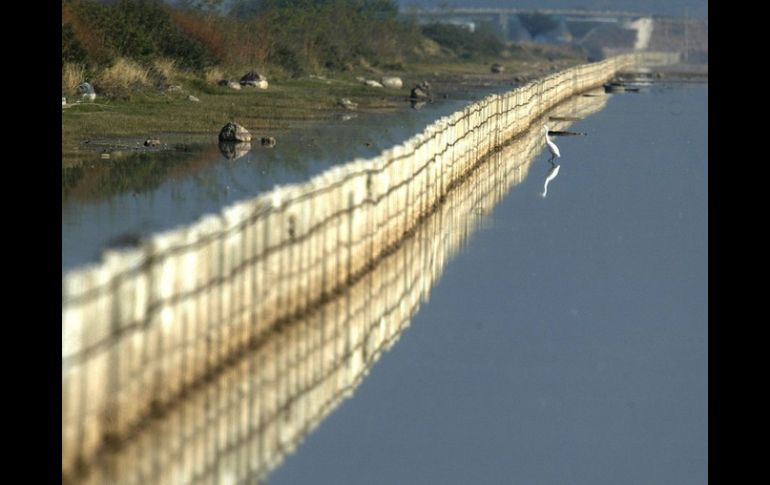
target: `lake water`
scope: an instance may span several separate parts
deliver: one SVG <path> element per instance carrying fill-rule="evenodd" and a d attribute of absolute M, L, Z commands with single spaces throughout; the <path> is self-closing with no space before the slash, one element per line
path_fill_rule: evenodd
<path fill-rule="evenodd" d="M 81 265 L 98 262 L 103 249 L 117 240 L 132 240 L 148 234 L 195 222 L 205 214 L 218 213 L 223 207 L 240 200 L 249 199 L 280 184 L 302 182 L 334 165 L 351 161 L 357 157 L 370 158 L 422 131 L 428 124 L 492 93 L 510 90 L 512 86 L 497 86 L 470 91 L 454 90 L 446 100 L 442 96 L 418 109 L 411 109 L 406 102 L 393 112 L 365 113 L 342 111 L 329 124 L 313 125 L 276 136 L 278 141 L 274 148 L 264 148 L 253 142 L 250 151 L 241 158 L 229 161 L 219 152 L 214 135 L 208 144 L 189 154 L 174 152 L 155 156 L 136 154 L 132 158 L 91 161 L 79 167 L 63 168 L 62 233 L 62 272 Z M 253 133 L 258 140 L 261 133 Z"/>
<path fill-rule="evenodd" d="M 382 356 L 355 392 L 322 422 L 267 480 L 270 484 L 519 483 L 546 484 L 707 484 L 708 342 L 707 186 L 708 84 L 694 85 L 656 85 L 647 93 L 613 95 L 603 110 L 569 128 L 588 136 L 554 138 L 561 150 L 558 176 L 550 181 L 546 198 L 540 197 L 549 168 L 546 150 L 530 167 L 528 177 L 495 206 L 457 256 L 444 267 L 443 275 L 396 345 Z"/>
<path fill-rule="evenodd" d="M 373 483 L 698 484 L 707 483 L 708 341 L 707 288 L 708 84 L 658 84 L 646 92 L 583 99 L 594 114 L 571 125 L 568 130 L 587 135 L 554 138 L 562 153 L 555 173 L 544 150 L 531 164 L 523 150 L 505 150 L 494 156 L 452 194 L 412 237 L 355 285 L 326 304 L 323 311 L 287 327 L 214 381 L 203 383 L 165 416 L 146 424 L 125 447 L 112 472 L 129 483 L 159 482 L 167 462 L 198 477 L 213 475 L 225 484 L 254 457 L 273 456 L 280 465 L 267 479 L 267 483 Z M 335 153 L 359 157 L 372 147 L 346 142 L 380 134 L 375 145 L 394 144 L 463 102 L 453 100 L 404 114 L 404 122 L 386 130 L 384 118 L 369 115 L 338 135 L 333 129 L 301 132 L 294 137 L 339 136 L 339 151 L 330 150 L 316 162 L 306 162 L 301 148 L 253 152 L 232 162 L 205 151 L 191 165 L 161 176 L 149 172 L 146 187 L 136 195 L 119 180 L 104 193 L 85 189 L 104 181 L 97 172 L 75 174 L 82 178 L 63 202 L 63 268 L 96 259 L 100 245 L 122 231 L 156 230 L 189 221 L 217 206 L 292 180 L 300 180 L 336 162 Z M 361 337 L 362 321 L 369 322 L 364 340 L 383 335 L 383 328 L 396 323 L 401 330 L 374 356 L 351 346 Z M 280 158 L 295 154 L 301 165 L 263 165 L 257 155 Z M 512 171 L 503 175 L 498 168 L 503 154 L 511 156 Z M 259 413 L 245 419 L 241 410 L 256 403 Z M 349 381 L 361 368 L 360 357 L 375 364 Z M 299 446 L 279 444 L 296 432 Z M 304 413 L 311 409 L 322 409 L 312 420 Z M 335 386 L 353 384 L 340 394 Z"/>

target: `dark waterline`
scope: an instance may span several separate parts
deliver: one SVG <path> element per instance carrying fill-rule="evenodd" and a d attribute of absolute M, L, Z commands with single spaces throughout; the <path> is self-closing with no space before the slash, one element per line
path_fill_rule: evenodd
<path fill-rule="evenodd" d="M 547 199 L 540 196 L 549 167 L 546 150 L 533 165 L 526 180 L 497 205 L 455 260 L 448 263 L 438 284 L 397 345 L 380 359 L 355 393 L 318 427 L 269 479 L 269 483 L 377 483 L 707 484 L 707 377 L 707 275 L 708 85 L 657 86 L 650 93 L 614 95 L 604 110 L 570 127 L 589 136 L 555 138 L 562 152 L 559 175 L 549 183 Z"/>

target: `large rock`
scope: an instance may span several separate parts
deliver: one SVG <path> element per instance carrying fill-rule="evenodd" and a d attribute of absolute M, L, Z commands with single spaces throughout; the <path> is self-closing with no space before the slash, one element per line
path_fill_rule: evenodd
<path fill-rule="evenodd" d="M 382 85 L 388 88 L 396 89 L 400 89 L 403 85 L 401 78 L 393 76 L 382 76 L 381 81 Z"/>
<path fill-rule="evenodd" d="M 432 90 L 430 85 L 427 81 L 423 81 L 418 84 L 412 89 L 410 97 L 413 99 L 433 99 Z"/>
<path fill-rule="evenodd" d="M 241 81 L 240 84 L 244 86 L 253 87 L 255 87 L 261 89 L 267 89 L 268 87 L 268 81 L 266 80 L 250 80 L 248 81 Z"/>
<path fill-rule="evenodd" d="M 242 84 L 259 81 L 267 81 L 267 78 L 263 75 L 253 70 L 248 72 L 240 79 L 240 83 Z"/>
<path fill-rule="evenodd" d="M 242 126 L 234 122 L 228 122 L 221 130 L 219 134 L 219 141 L 228 142 L 250 142 L 252 137 L 250 133 Z"/>
<path fill-rule="evenodd" d="M 241 88 L 240 84 L 238 82 L 234 81 L 229 81 L 227 85 L 230 88 L 236 90 L 240 90 Z"/>

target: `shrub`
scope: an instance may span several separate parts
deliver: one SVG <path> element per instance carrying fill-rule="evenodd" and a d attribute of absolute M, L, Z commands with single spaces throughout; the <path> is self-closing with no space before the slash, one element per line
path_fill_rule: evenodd
<path fill-rule="evenodd" d="M 152 86 L 150 73 L 148 69 L 133 61 L 123 58 L 118 58 L 114 65 L 102 71 L 94 82 L 94 86 L 97 91 L 111 97 L 127 97 L 131 91 L 139 89 L 147 88 Z"/>

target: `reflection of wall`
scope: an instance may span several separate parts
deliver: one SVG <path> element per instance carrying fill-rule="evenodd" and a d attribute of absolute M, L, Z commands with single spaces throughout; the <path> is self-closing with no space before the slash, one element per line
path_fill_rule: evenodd
<path fill-rule="evenodd" d="M 154 235 L 135 249 L 107 253 L 104 263 L 65 274 L 62 284 L 62 471 L 67 478 L 89 469 L 94 482 L 124 480 L 143 483 L 146 477 L 170 476 L 173 483 L 186 483 L 198 477 L 257 474 L 272 467 L 291 447 L 290 443 L 314 425 L 359 377 L 382 344 L 397 335 L 435 278 L 454 243 L 440 242 L 452 237 L 466 238 L 468 230 L 445 234 L 439 231 L 449 220 L 440 220 L 425 237 L 416 237 L 435 211 L 450 210 L 444 200 L 486 153 L 526 128 L 548 109 L 573 94 L 606 81 L 615 72 L 643 59 L 668 60 L 650 55 L 620 57 L 599 63 L 575 67 L 502 95 L 490 96 L 432 124 L 421 134 L 371 160 L 359 160 L 332 169 L 303 184 L 281 187 L 253 200 L 230 207 L 191 226 Z M 527 145 L 517 146 L 513 160 L 542 147 L 541 131 Z M 420 241 L 416 254 L 400 249 L 410 237 Z M 366 351 L 353 350 L 364 334 L 371 340 Z M 519 163 L 509 177 L 525 176 L 527 165 Z M 393 273 L 370 270 L 395 264 Z M 493 180 L 481 179 L 482 193 Z M 114 447 L 121 451 L 114 456 L 107 452 Z M 310 382 L 316 390 L 304 392 Z"/>
<path fill-rule="evenodd" d="M 170 403 L 161 417 L 140 421 L 135 436 L 118 444 L 97 462 L 83 483 L 186 483 L 218 479 L 225 483 L 254 482 L 266 476 L 340 401 L 351 394 L 380 355 L 394 343 L 442 273 L 444 265 L 469 237 L 508 190 L 525 179 L 532 161 L 543 148 L 541 124 L 547 122 L 545 117 L 538 119 L 538 125 L 486 157 L 463 181 L 447 192 L 445 200 L 430 210 L 415 230 L 374 263 L 372 269 L 363 273 L 343 292 L 328 299 L 248 345 L 245 351 L 212 372 L 210 378 L 191 388 L 187 394 Z M 583 117 L 604 107 L 607 97 L 573 97 L 548 114 L 563 117 Z M 557 129 L 565 129 L 570 122 L 550 122 Z"/>

